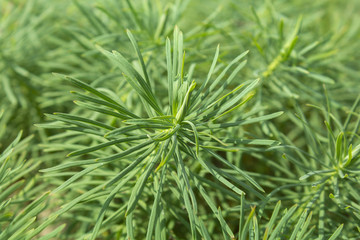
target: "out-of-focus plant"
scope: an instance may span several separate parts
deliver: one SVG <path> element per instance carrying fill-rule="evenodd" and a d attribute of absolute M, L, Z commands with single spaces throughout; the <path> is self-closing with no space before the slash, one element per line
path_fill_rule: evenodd
<path fill-rule="evenodd" d="M 59 128 L 77 131 L 81 134 L 71 134 L 72 149 L 77 149 L 68 156 L 88 155 L 96 158 L 88 160 L 73 160 L 44 171 L 57 171 L 72 167 L 79 167 L 83 168 L 53 192 L 57 192 L 71 186 L 78 179 L 96 170 L 114 167 L 122 169 L 118 174 L 91 190 L 79 196 L 59 212 L 63 212 L 78 203 L 86 197 L 88 198 L 106 189 L 108 193 L 93 231 L 92 239 L 96 238 L 110 203 L 129 182 L 137 179 L 133 186 L 125 203 L 127 205 L 125 214 L 128 237 L 139 236 L 139 231 L 133 230 L 133 212 L 145 188 L 151 188 L 146 191 L 155 194 L 146 236 L 150 239 L 155 226 L 161 224 L 159 215 L 163 208 L 174 209 L 178 207 L 162 201 L 161 194 L 170 182 L 164 179 L 172 180 L 178 189 L 173 191 L 180 194 L 179 199 L 187 210 L 192 239 L 199 235 L 207 239 L 209 234 L 203 221 L 197 215 L 198 210 L 196 196 L 192 189 L 196 187 L 213 212 L 217 215 L 225 235 L 229 237 L 235 236 L 223 219 L 215 204 L 207 194 L 201 183 L 205 173 L 197 176 L 202 168 L 223 184 L 224 192 L 227 187 L 240 196 L 246 190 L 261 198 L 263 190 L 251 177 L 237 167 L 220 156 L 219 151 L 238 151 L 237 144 L 275 145 L 274 140 L 224 138 L 227 128 L 234 127 L 266 120 L 279 116 L 281 112 L 254 118 L 246 115 L 231 122 L 221 122 L 226 116 L 242 106 L 253 97 L 251 92 L 257 84 L 258 80 L 249 81 L 244 84 L 237 83 L 237 74 L 245 65 L 246 61 L 241 61 L 247 53 L 241 54 L 224 69 L 217 77 L 212 76 L 219 57 L 219 46 L 203 85 L 197 88 L 193 78 L 194 64 L 186 74 L 184 68 L 185 58 L 182 33 L 176 28 L 174 32 L 174 42 L 172 50 L 169 38 L 166 44 L 168 99 L 160 103 L 154 94 L 145 63 L 133 35 L 128 31 L 128 35 L 138 55 L 141 71 L 139 72 L 118 52 L 111 53 L 99 47 L 101 51 L 115 63 L 123 74 L 122 80 L 127 82 L 139 97 L 136 104 L 133 108 L 124 106 L 110 89 L 98 90 L 83 82 L 71 77 L 67 77 L 72 83 L 91 94 L 73 92 L 80 100 L 75 102 L 94 117 L 90 118 L 72 114 L 57 113 L 47 116 L 60 122 L 40 125 L 49 128 Z M 227 168 L 234 169 L 242 178 L 235 178 L 228 174 L 221 168 L 216 167 L 208 158 L 214 158 Z M 74 137 L 80 139 L 83 134 L 91 139 L 92 146 L 83 149 L 75 145 Z M 96 151 L 108 147 L 114 149 L 111 155 Z M 155 237 L 167 230 L 155 227 Z M 226 90 L 233 83 L 238 85 L 232 90 Z M 151 187 L 146 183 L 155 181 Z M 70 144 L 64 143 L 64 149 Z M 131 164 L 123 164 L 129 160 Z"/>
<path fill-rule="evenodd" d="M 310 106 L 322 112 L 325 120 L 323 125 L 319 124 L 319 121 L 308 120 L 301 109 L 297 107 L 297 115 L 291 119 L 299 126 L 303 127 L 305 136 L 302 148 L 296 146 L 293 139 L 281 134 L 281 137 L 286 145 L 284 146 L 286 150 L 283 158 L 292 164 L 287 165 L 292 168 L 292 174 L 299 177 L 299 184 L 290 184 L 282 186 L 277 190 L 286 192 L 289 198 L 297 201 L 308 208 L 314 209 L 314 214 L 318 214 L 318 237 L 323 238 L 332 231 L 336 221 L 342 222 L 347 221 L 355 223 L 354 225 L 345 225 L 346 232 L 348 237 L 356 237 L 359 233 L 355 226 L 359 229 L 359 217 L 360 211 L 358 197 L 359 197 L 360 149 L 359 135 L 360 119 L 358 112 L 360 100 L 359 96 L 351 108 L 347 110 L 347 117 L 342 121 L 337 115 L 332 112 L 330 101 L 325 108 L 314 105 Z"/>

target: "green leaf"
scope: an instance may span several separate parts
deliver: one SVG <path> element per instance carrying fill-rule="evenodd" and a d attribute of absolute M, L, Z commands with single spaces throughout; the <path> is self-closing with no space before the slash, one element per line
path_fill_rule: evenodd
<path fill-rule="evenodd" d="M 53 115 L 47 114 L 45 114 L 46 116 L 59 121 L 68 122 L 66 123 L 77 125 L 86 128 L 88 128 L 87 125 L 81 124 L 84 123 L 92 125 L 109 130 L 111 130 L 116 129 L 113 127 L 108 125 L 101 122 L 92 120 L 87 118 L 79 117 L 74 115 L 61 113 L 54 113 Z"/>
<path fill-rule="evenodd" d="M 102 137 L 104 134 L 100 132 L 99 131 L 99 130 L 92 129 L 88 129 L 81 127 L 68 127 L 68 125 L 60 124 L 59 123 L 61 122 L 50 122 L 52 123 L 37 124 L 33 124 L 37 127 L 51 129 L 58 129 L 75 131 L 87 134 L 90 134 L 100 136 Z M 77 123 L 77 125 L 81 125 L 81 123 Z"/>
<path fill-rule="evenodd" d="M 268 238 L 271 234 L 273 230 L 273 226 L 278 215 L 281 205 L 281 201 L 278 201 L 274 208 L 272 215 L 269 222 L 268 223 L 266 227 L 263 240 L 267 240 Z"/>
<path fill-rule="evenodd" d="M 107 197 L 101 208 L 99 215 L 97 219 L 91 235 L 90 240 L 95 240 L 101 228 L 106 211 L 108 208 L 111 202 L 114 198 L 119 192 L 122 187 L 126 184 L 134 177 L 137 172 L 138 171 L 132 171 L 127 177 L 128 172 L 130 171 L 138 165 L 140 161 L 144 160 L 144 156 L 136 161 L 136 164 L 132 164 L 115 177 L 110 181 L 112 182 L 108 182 L 107 187 L 111 185 L 120 179 L 122 180 L 117 184 L 117 185 L 110 193 Z"/>
<path fill-rule="evenodd" d="M 104 23 L 92 12 L 91 12 L 89 8 L 81 4 L 76 0 L 74 0 L 75 6 L 76 6 L 96 30 L 99 34 L 103 33 L 110 32 L 110 31 Z"/>
<path fill-rule="evenodd" d="M 135 239 L 134 236 L 133 219 L 132 221 L 133 217 L 133 213 L 130 213 L 130 214 L 126 216 L 126 222 L 127 238 L 129 240 L 133 240 Z"/>
<path fill-rule="evenodd" d="M 213 166 L 212 166 L 208 163 L 205 161 L 204 161 L 199 157 L 198 159 L 201 165 L 208 171 L 219 181 L 222 183 L 230 189 L 237 193 L 238 195 L 245 194 L 245 193 L 233 184 L 227 180 L 227 179 L 222 176 L 216 171 L 215 171 Z"/>
<path fill-rule="evenodd" d="M 100 144 L 90 147 L 75 151 L 72 152 L 67 155 L 68 156 L 75 156 L 89 153 L 106 147 L 117 144 L 125 142 L 127 143 L 138 140 L 146 139 L 149 137 L 146 135 L 142 135 L 138 136 L 131 136 L 114 140 L 113 140 Z"/>
<path fill-rule="evenodd" d="M 310 223 L 312 216 L 312 212 L 310 212 L 310 213 L 301 229 L 301 230 L 297 236 L 297 240 L 305 239 L 305 237 L 303 237 Z"/>
<path fill-rule="evenodd" d="M 141 76 L 131 65 L 121 54 L 115 51 L 111 53 L 103 49 L 99 46 L 97 46 L 98 50 L 101 52 L 110 59 L 118 64 L 118 66 L 123 73 L 128 77 L 124 77 L 128 82 L 139 95 L 160 115 L 163 115 L 162 111 L 157 103 L 149 85 Z"/>
<path fill-rule="evenodd" d="M 167 163 L 167 162 L 173 155 L 177 146 L 177 138 L 174 134 L 172 137 L 171 147 L 167 154 L 166 155 L 161 161 L 157 167 L 155 171 L 155 173 L 162 167 Z"/>
<path fill-rule="evenodd" d="M 111 98 L 102 93 L 89 85 L 88 84 L 77 79 L 72 77 L 63 75 L 61 74 L 53 73 L 54 75 L 64 79 L 67 80 L 68 80 L 76 86 L 89 92 L 99 97 L 109 103 L 116 105 L 117 107 L 126 111 L 126 109 L 120 104 Z"/>
<path fill-rule="evenodd" d="M 20 131 L 17 136 L 11 143 L 0 155 L 0 164 L 7 158 L 10 156 L 13 151 L 15 146 L 17 145 L 15 144 L 18 144 L 20 140 L 22 135 L 22 131 Z"/>
<path fill-rule="evenodd" d="M 293 214 L 297 208 L 297 205 L 295 205 L 291 207 L 287 213 L 283 216 L 278 224 L 275 228 L 271 233 L 269 240 L 273 240 L 277 237 L 280 232 L 281 228 L 286 224 L 288 220 Z"/>
<path fill-rule="evenodd" d="M 150 82 L 146 68 L 142 55 L 140 51 L 137 43 L 131 32 L 127 29 L 126 31 L 129 38 L 133 46 L 139 60 L 140 61 L 142 70 L 147 84 L 150 86 Z"/>
<path fill-rule="evenodd" d="M 292 232 L 291 236 L 289 240 L 295 240 L 295 238 L 298 234 L 299 232 L 304 226 L 305 221 L 308 214 L 308 212 L 306 208 L 301 215 L 296 225 L 295 226 L 295 227 Z"/>
<path fill-rule="evenodd" d="M 259 117 L 251 118 L 234 122 L 227 123 L 211 124 L 207 124 L 206 126 L 213 129 L 220 128 L 224 128 L 238 126 L 256 123 L 258 122 L 265 121 L 281 116 L 284 113 L 281 111 L 279 112 L 273 113 L 268 115 L 264 115 Z"/>
<path fill-rule="evenodd" d="M 334 80 L 329 77 L 319 74 L 313 73 L 309 73 L 308 76 L 315 80 L 319 81 L 323 83 L 334 84 L 335 82 Z"/>
<path fill-rule="evenodd" d="M 101 164 L 95 164 L 94 166 L 88 167 L 81 171 L 76 173 L 72 177 L 68 179 L 62 184 L 58 187 L 52 191 L 52 194 L 54 194 L 66 188 L 74 182 L 85 175 L 97 169 L 103 165 Z M 44 170 L 42 171 L 46 172 L 46 170 Z"/>
<path fill-rule="evenodd" d="M 191 202 L 189 198 L 188 192 L 186 188 L 185 184 L 181 183 L 181 182 L 177 176 L 173 172 L 173 176 L 181 193 L 181 198 L 183 202 L 185 205 L 186 210 L 188 214 L 191 231 L 191 234 L 192 238 L 196 238 L 196 219 L 194 218 L 197 218 L 193 208 L 191 204 Z"/>
<path fill-rule="evenodd" d="M 251 207 L 251 211 L 242 229 L 238 229 L 240 230 L 239 231 L 241 230 L 241 237 L 238 238 L 241 239 L 239 240 L 246 239 L 247 234 L 249 231 L 249 229 L 250 223 L 255 213 L 255 211 L 256 207 L 254 206 L 255 207 Z"/>
<path fill-rule="evenodd" d="M 131 192 L 130 198 L 127 205 L 128 205 L 125 215 L 126 216 L 131 213 L 135 209 L 136 205 L 140 198 L 147 181 L 150 175 L 154 169 L 155 164 L 157 163 L 160 157 L 164 150 L 164 147 L 166 150 L 168 143 L 169 145 L 169 140 L 165 143 L 165 147 L 164 144 L 159 151 L 158 149 L 158 151 L 149 164 L 146 168 L 144 172 L 136 183 Z"/>
<path fill-rule="evenodd" d="M 23 224 L 19 225 L 18 224 L 18 228 L 16 228 L 15 232 L 11 235 L 12 236 L 6 239 L 11 240 L 17 240 L 21 235 L 31 224 L 35 222 L 36 218 L 37 217 L 33 217 L 29 219 L 27 220 L 29 221 L 24 221 L 20 222 Z M 1 238 L 1 234 L 0 236 Z"/>
<path fill-rule="evenodd" d="M 199 154 L 199 137 L 196 127 L 192 122 L 188 121 L 183 121 L 183 122 L 188 124 L 190 125 L 194 135 L 196 148 L 196 156 L 200 155 Z"/>
<path fill-rule="evenodd" d="M 62 224 L 50 233 L 48 233 L 44 236 L 40 237 L 39 240 L 47 240 L 54 239 L 56 235 L 57 235 L 65 228 L 66 224 Z"/>
<path fill-rule="evenodd" d="M 205 81 L 201 86 L 198 92 L 198 94 L 204 90 L 208 83 L 211 77 L 212 76 L 215 69 L 216 64 L 218 60 L 219 54 L 220 45 L 217 45 L 217 46 L 213 60 Z M 196 94 L 195 99 L 197 96 Z"/>
<path fill-rule="evenodd" d="M 248 181 L 253 185 L 259 190 L 262 192 L 265 192 L 265 190 L 252 178 L 246 173 L 219 155 L 212 151 L 207 149 L 205 149 L 206 151 L 212 155 L 217 159 L 221 161 L 222 163 L 231 168 L 237 172 Z"/>
<path fill-rule="evenodd" d="M 194 89 L 196 85 L 195 81 L 193 81 L 189 87 L 183 100 L 182 104 L 179 109 L 177 113 L 176 114 L 176 118 L 178 123 L 183 121 L 183 120 L 185 117 L 188 110 L 189 106 L 190 95 L 191 93 Z"/>
<path fill-rule="evenodd" d="M 352 145 L 349 146 L 348 154 L 345 158 L 344 160 L 345 162 L 344 167 L 350 166 L 350 164 L 352 165 L 357 161 L 352 161 L 355 160 L 358 156 L 360 152 L 360 144 L 359 144 L 353 149 L 352 150 Z"/>
<path fill-rule="evenodd" d="M 172 72 L 173 70 L 171 58 L 172 57 L 171 52 L 171 44 L 169 38 L 167 38 L 166 41 L 166 46 L 165 44 L 166 52 L 167 71 L 168 83 L 168 95 L 169 99 L 170 113 L 173 113 L 173 106 L 174 98 L 173 93 L 174 75 L 175 73 Z"/>
<path fill-rule="evenodd" d="M 333 240 L 338 239 L 336 238 L 340 235 L 343 228 L 344 224 L 341 224 L 331 236 L 329 239 L 329 240 Z"/>
<path fill-rule="evenodd" d="M 342 155 L 343 148 L 342 143 L 343 145 L 343 132 L 340 132 L 338 135 L 336 142 L 336 154 L 335 158 L 340 166 L 341 164 L 342 166 L 343 160 Z"/>
<path fill-rule="evenodd" d="M 7 198 L 13 193 L 18 190 L 25 184 L 25 180 L 23 180 L 25 179 L 21 180 L 13 184 L 9 187 L 0 193 L 0 202 L 2 202 Z"/>
<path fill-rule="evenodd" d="M 73 161 L 66 163 L 53 167 L 42 170 L 42 172 L 46 172 L 57 171 L 62 169 L 71 167 L 87 165 L 101 163 L 99 164 L 103 164 L 111 162 L 115 160 L 118 160 L 122 158 L 131 154 L 133 154 L 147 146 L 155 142 L 153 141 L 155 140 L 149 140 L 130 148 L 122 152 L 105 157 L 101 158 L 93 159 L 89 160 Z"/>
<path fill-rule="evenodd" d="M 234 236 L 232 232 L 231 233 L 230 235 L 227 233 L 223 226 L 226 224 L 224 219 L 221 216 L 220 220 L 220 224 L 222 228 L 221 228 L 223 233 L 224 239 L 229 240 L 230 240 L 230 236 L 233 240 L 234 238 Z M 220 207 L 218 207 L 218 215 L 222 215 L 222 212 Z"/>
<path fill-rule="evenodd" d="M 151 119 L 131 119 L 123 121 L 124 123 L 133 125 L 148 126 L 151 128 L 151 126 L 161 126 L 169 128 L 173 127 L 175 125 L 171 122 L 169 122 L 165 120 L 159 119 L 149 118 Z"/>
<path fill-rule="evenodd" d="M 85 103 L 78 101 L 74 101 L 75 104 L 86 109 L 88 109 L 92 111 L 97 112 L 111 116 L 121 119 L 129 119 L 129 116 L 122 114 L 109 110 L 106 109 L 102 107 L 98 107 L 94 105 L 86 103 Z"/>
<path fill-rule="evenodd" d="M 156 192 L 154 201 L 153 206 L 151 210 L 146 236 L 146 240 L 151 240 L 152 238 L 154 227 L 155 227 L 156 219 L 160 217 L 159 214 L 160 216 L 159 206 L 160 208 L 161 197 L 163 189 L 163 183 L 165 180 L 166 174 L 165 176 L 166 171 L 166 167 L 164 167 L 161 172 L 159 180 L 155 180 L 156 186 L 155 184 L 155 188 Z"/>
<path fill-rule="evenodd" d="M 332 173 L 336 170 L 330 169 L 328 170 L 324 170 L 312 171 L 307 173 L 299 178 L 300 181 L 304 180 L 314 175 L 320 175 L 325 174 Z"/>
<path fill-rule="evenodd" d="M 257 86 L 259 82 L 259 79 L 255 80 L 244 89 L 241 93 L 237 94 L 231 100 L 225 101 L 222 105 L 221 103 L 219 110 L 216 112 L 219 114 L 221 114 L 227 110 L 232 106 L 235 104 L 242 98 Z M 244 104 L 246 102 L 245 100 Z M 241 106 L 243 103 L 240 105 Z M 248 98 L 247 100 L 249 100 Z"/>
<path fill-rule="evenodd" d="M 71 93 L 77 96 L 79 99 L 91 102 L 97 104 L 101 106 L 101 108 L 104 106 L 111 108 L 118 111 L 122 116 L 126 116 L 126 118 L 139 118 L 138 116 L 131 112 L 121 105 L 119 104 L 107 101 L 107 99 L 103 100 L 99 99 L 83 94 L 73 91 Z"/>
<path fill-rule="evenodd" d="M 228 236 L 229 236 L 234 239 L 234 235 L 230 228 L 223 218 L 223 217 L 220 211 L 217 209 L 215 204 L 211 198 L 207 193 L 197 178 L 190 172 L 190 174 L 189 174 L 191 178 L 194 182 L 196 187 L 198 188 L 200 193 L 214 214 L 217 218 L 220 224 L 222 229 L 224 229 Z"/>
<path fill-rule="evenodd" d="M 194 193 L 190 184 L 189 178 L 185 167 L 181 153 L 179 150 L 178 148 L 176 152 L 175 151 L 176 157 L 178 175 L 180 182 L 180 184 L 183 184 L 187 190 L 189 194 L 191 200 L 192 206 L 192 208 L 195 214 L 198 214 L 198 210 L 197 201 Z"/>

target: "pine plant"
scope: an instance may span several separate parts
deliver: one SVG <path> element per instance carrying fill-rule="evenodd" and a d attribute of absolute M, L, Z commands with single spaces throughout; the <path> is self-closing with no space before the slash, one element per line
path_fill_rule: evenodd
<path fill-rule="evenodd" d="M 0 3 L 0 240 L 61 239 L 156 239 L 225 239 L 250 240 L 359 239 L 360 233 L 360 123 L 359 44 L 360 28 L 358 16 L 360 5 L 358 0 L 290 0 L 243 1 L 113 0 L 65 1 L 43 0 L 5 0 Z"/>

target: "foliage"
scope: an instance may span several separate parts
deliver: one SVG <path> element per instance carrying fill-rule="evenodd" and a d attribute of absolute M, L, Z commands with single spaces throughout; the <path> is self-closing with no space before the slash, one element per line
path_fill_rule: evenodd
<path fill-rule="evenodd" d="M 0 239 L 273 239 L 357 239 L 360 234 L 360 117 L 359 52 L 360 22 L 357 15 L 360 5 L 357 0 L 283 1 L 277 0 L 255 1 L 139 1 L 94 0 L 88 1 L 19 0 L 13 1 L 0 1 L 0 175 Z"/>

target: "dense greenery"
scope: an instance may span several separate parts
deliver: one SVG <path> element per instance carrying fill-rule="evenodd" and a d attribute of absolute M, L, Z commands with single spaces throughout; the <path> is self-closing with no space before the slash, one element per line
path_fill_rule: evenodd
<path fill-rule="evenodd" d="M 360 2 L 356 0 L 291 0 L 237 1 L 123 0 L 56 1 L 52 0 L 0 0 L 0 240 L 47 239 L 182 239 L 360 239 L 360 70 L 358 61 L 360 52 Z"/>

